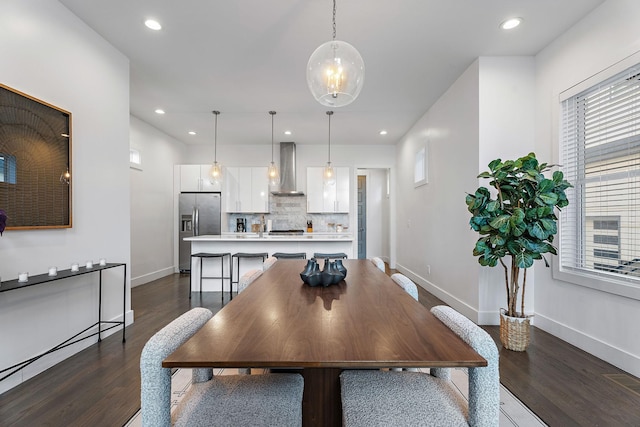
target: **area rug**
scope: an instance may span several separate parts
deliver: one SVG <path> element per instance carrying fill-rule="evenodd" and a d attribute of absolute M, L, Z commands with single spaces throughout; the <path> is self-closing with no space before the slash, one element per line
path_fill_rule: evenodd
<path fill-rule="evenodd" d="M 500 427 L 545 427 L 546 425 L 518 399 L 503 386 L 501 384 L 501 407 L 499 423 Z M 172 412 L 191 385 L 191 369 L 177 369 L 172 376 Z M 452 381 L 462 396 L 466 399 L 468 392 L 468 377 L 465 369 L 454 369 L 452 373 Z M 141 427 L 141 416 L 139 410 L 125 425 L 125 427 Z M 216 375 L 232 375 L 237 374 L 237 369 L 221 369 L 213 372 Z M 258 374 L 263 373 L 263 370 L 257 369 L 253 369 L 251 374 Z M 428 370 L 420 370 L 428 372 Z"/>

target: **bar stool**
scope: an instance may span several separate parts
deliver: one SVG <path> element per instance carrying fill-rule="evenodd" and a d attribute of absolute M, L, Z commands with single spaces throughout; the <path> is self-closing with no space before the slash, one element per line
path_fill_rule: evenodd
<path fill-rule="evenodd" d="M 314 258 L 323 259 L 327 258 L 332 259 L 348 259 L 347 254 L 343 253 L 321 253 L 315 252 L 314 254 Z"/>
<path fill-rule="evenodd" d="M 202 290 L 203 286 L 202 279 L 221 279 L 221 299 L 224 300 L 224 279 L 228 278 L 231 280 L 230 276 L 225 277 L 225 266 L 224 268 L 225 261 L 225 257 L 229 257 L 229 263 L 231 263 L 231 253 L 197 253 L 191 255 L 191 266 L 193 263 L 193 258 L 198 258 L 200 261 L 200 294 L 202 294 Z M 221 262 L 221 276 L 203 276 L 203 270 L 202 263 L 203 258 L 210 258 L 212 259 L 219 258 Z M 192 285 L 192 274 L 190 280 L 190 284 L 189 299 L 191 299 Z M 232 288 L 232 284 L 230 284 L 231 290 Z M 231 271 L 231 268 L 228 269 Z M 230 289 L 230 293 L 232 292 Z"/>
<path fill-rule="evenodd" d="M 261 258 L 263 263 L 268 257 L 268 253 L 264 252 L 260 253 L 245 253 L 239 252 L 232 255 L 231 260 L 231 300 L 233 296 L 232 290 L 233 292 L 233 283 L 239 283 L 240 273 L 240 259 L 243 258 L 253 259 L 257 258 Z M 237 270 L 238 274 L 235 276 L 237 280 L 233 280 L 234 276 L 233 272 L 234 262 L 234 258 L 238 259 L 237 260 Z"/>
<path fill-rule="evenodd" d="M 306 259 L 306 254 L 305 252 L 293 253 L 289 253 L 277 252 L 273 254 L 274 257 L 278 259 Z"/>

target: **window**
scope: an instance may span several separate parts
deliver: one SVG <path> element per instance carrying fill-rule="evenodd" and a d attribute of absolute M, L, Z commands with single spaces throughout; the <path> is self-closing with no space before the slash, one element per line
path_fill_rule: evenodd
<path fill-rule="evenodd" d="M 606 280 L 622 281 L 635 286 L 640 286 L 640 66 L 635 66 L 600 83 L 562 101 L 561 162 L 566 179 L 575 186 L 567 191 L 570 203 L 561 214 L 560 259 L 560 270 Z"/>
<path fill-rule="evenodd" d="M 132 148 L 130 148 L 130 168 L 141 170 L 142 170 L 142 165 L 141 154 L 139 150 Z"/>

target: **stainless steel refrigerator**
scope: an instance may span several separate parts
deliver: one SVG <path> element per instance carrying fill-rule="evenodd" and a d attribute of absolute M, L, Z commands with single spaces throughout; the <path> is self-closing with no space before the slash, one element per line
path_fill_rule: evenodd
<path fill-rule="evenodd" d="M 221 235 L 221 193 L 210 193 L 196 192 L 190 193 L 184 192 L 179 195 L 179 270 L 182 272 L 190 271 L 191 267 L 190 262 L 191 246 L 191 242 L 183 240 L 186 237 L 205 235 Z"/>

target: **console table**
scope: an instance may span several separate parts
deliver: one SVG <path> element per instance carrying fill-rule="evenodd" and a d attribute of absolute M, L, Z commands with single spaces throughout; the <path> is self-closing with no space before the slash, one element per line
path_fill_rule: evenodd
<path fill-rule="evenodd" d="M 16 373 L 25 367 L 45 356 L 51 353 L 96 335 L 98 336 L 98 342 L 101 342 L 101 333 L 122 325 L 122 342 L 125 343 L 126 287 L 126 263 L 108 263 L 104 266 L 98 265 L 94 265 L 91 269 L 81 266 L 78 271 L 72 271 L 69 269 L 58 271 L 56 276 L 50 276 L 46 274 L 35 275 L 29 277 L 27 282 L 20 282 L 16 279 L 14 280 L 4 281 L 0 283 L 0 293 L 17 290 L 50 282 L 92 273 L 99 273 L 98 311 L 98 320 L 80 332 L 48 350 L 34 357 L 4 369 L 0 370 L 0 374 L 7 372 L 4 376 L 0 377 L 1 381 Z M 102 306 L 102 271 L 116 267 L 123 267 L 123 304 L 122 321 L 108 321 L 102 320 L 101 310 Z M 99 331 L 88 334 L 86 334 L 89 330 L 97 326 Z M 109 325 L 109 326 L 103 329 L 103 325 Z"/>

